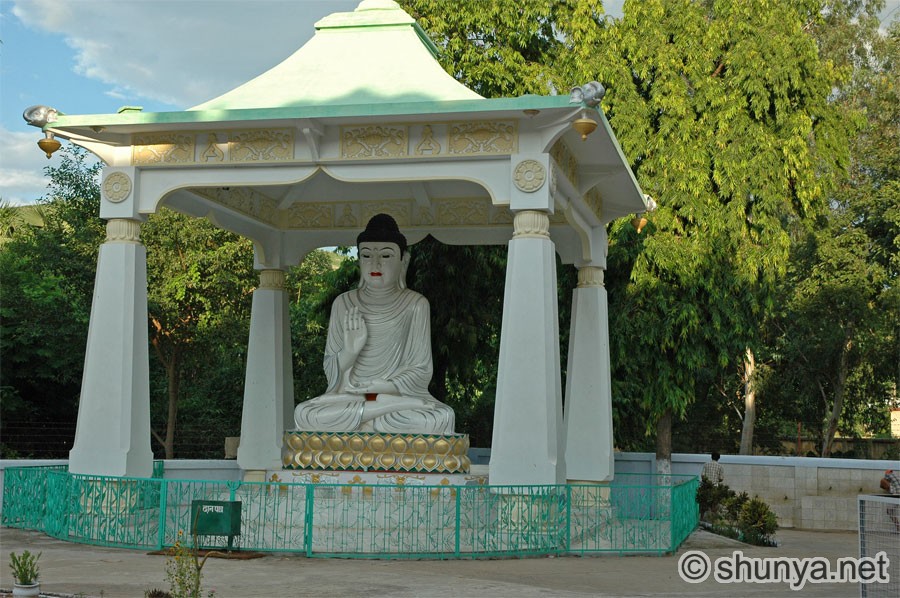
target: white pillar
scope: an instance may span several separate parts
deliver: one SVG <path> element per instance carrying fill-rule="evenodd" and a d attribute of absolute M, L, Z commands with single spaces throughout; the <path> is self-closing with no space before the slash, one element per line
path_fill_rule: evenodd
<path fill-rule="evenodd" d="M 555 247 L 549 236 L 549 219 L 546 213 L 531 210 L 516 213 L 513 238 L 509 243 L 490 469 L 490 484 L 552 484 L 565 482 L 565 471 L 562 418 Z"/>
<path fill-rule="evenodd" d="M 291 359 L 289 306 L 287 294 L 284 289 L 285 272 L 268 268 L 260 272 L 260 284 L 253 294 L 250 332 L 243 404 L 240 442 L 237 454 L 238 465 L 245 470 L 280 469 L 283 435 L 287 426 L 293 423 L 293 375 Z"/>
<path fill-rule="evenodd" d="M 107 224 L 107 241 L 100 246 L 96 273 L 75 439 L 69 458 L 69 472 L 96 475 L 142 477 L 151 477 L 153 458 L 150 443 L 149 374 L 146 259 L 146 250 L 139 240 L 140 222 L 128 219 L 110 219 Z"/>
<path fill-rule="evenodd" d="M 611 399 L 607 294 L 603 284 L 603 269 L 596 267 L 583 267 L 578 270 L 578 286 L 573 292 L 567 373 L 565 412 L 567 478 L 571 481 L 610 481 L 614 474 L 613 435 Z"/>

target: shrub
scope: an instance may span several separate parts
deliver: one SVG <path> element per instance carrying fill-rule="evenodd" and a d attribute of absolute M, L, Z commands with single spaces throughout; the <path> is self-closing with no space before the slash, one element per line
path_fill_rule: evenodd
<path fill-rule="evenodd" d="M 720 535 L 741 540 L 751 544 L 766 546 L 775 546 L 773 535 L 777 529 L 777 518 L 766 503 L 758 498 L 750 498 L 746 491 L 738 494 L 724 484 L 716 485 L 702 478 L 696 496 L 702 520 L 710 531 Z"/>
<path fill-rule="evenodd" d="M 744 502 L 737 519 L 738 527 L 741 531 L 746 542 L 758 545 L 774 545 L 773 535 L 777 529 L 777 518 L 766 503 L 757 497 Z"/>

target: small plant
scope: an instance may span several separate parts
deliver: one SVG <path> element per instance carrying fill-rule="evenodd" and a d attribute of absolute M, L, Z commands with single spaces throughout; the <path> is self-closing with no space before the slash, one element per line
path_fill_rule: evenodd
<path fill-rule="evenodd" d="M 19 557 L 15 552 L 10 554 L 10 567 L 12 570 L 14 578 L 19 585 L 32 585 L 37 583 L 39 575 L 39 567 L 37 562 L 42 553 L 34 555 L 25 549 Z"/>
<path fill-rule="evenodd" d="M 169 554 L 166 564 L 166 578 L 170 585 L 170 591 L 157 594 L 149 598 L 201 598 L 202 569 L 209 557 L 213 555 L 223 555 L 216 551 L 210 551 L 201 559 L 199 555 L 197 535 L 195 535 L 191 546 L 187 546 L 183 540 L 184 535 L 183 531 L 179 530 L 176 542 Z M 210 591 L 207 595 L 210 598 L 214 596 L 214 591 Z M 159 590 L 152 590 L 156 592 L 162 592 Z"/>

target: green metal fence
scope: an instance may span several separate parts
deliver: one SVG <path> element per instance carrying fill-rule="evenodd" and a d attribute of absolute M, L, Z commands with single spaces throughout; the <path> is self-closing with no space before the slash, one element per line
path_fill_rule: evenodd
<path fill-rule="evenodd" d="M 239 537 L 201 536 L 197 541 L 204 547 L 226 547 L 231 540 L 235 548 L 258 551 L 303 553 L 311 557 L 384 558 L 470 558 L 508 556 L 643 552 L 662 553 L 675 551 L 699 523 L 695 476 L 620 474 L 609 484 L 510 486 L 343 485 L 163 479 L 160 461 L 150 479 L 71 475 L 64 466 L 9 468 L 5 471 L 2 525 L 37 530 L 62 540 L 116 547 L 155 549 L 174 545 L 180 534 L 190 539 L 193 501 L 240 501 L 241 525 Z"/>

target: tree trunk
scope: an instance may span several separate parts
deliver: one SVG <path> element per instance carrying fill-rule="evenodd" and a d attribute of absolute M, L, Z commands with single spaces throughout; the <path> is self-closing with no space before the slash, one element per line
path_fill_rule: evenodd
<path fill-rule="evenodd" d="M 755 370 L 755 357 L 752 350 L 748 347 L 745 355 L 743 380 L 745 408 L 744 413 L 740 447 L 740 455 L 753 455 L 753 440 L 756 415 L 756 386 L 754 382 Z"/>
<path fill-rule="evenodd" d="M 668 407 L 660 417 L 657 423 L 656 454 L 656 473 L 667 475 L 671 474 L 672 425 L 672 409 Z"/>
<path fill-rule="evenodd" d="M 168 398 L 168 410 L 166 426 L 166 433 L 164 445 L 165 459 L 174 459 L 174 441 L 180 385 L 180 356 L 177 347 L 174 347 L 170 359 L 166 366 Z"/>
<path fill-rule="evenodd" d="M 846 382 L 849 366 L 849 357 L 853 344 L 852 337 L 852 333 L 848 331 L 842 348 L 835 386 L 832 411 L 830 416 L 823 441 L 821 457 L 825 458 L 830 456 L 832 450 L 834 437 L 841 416 L 844 398 Z"/>

